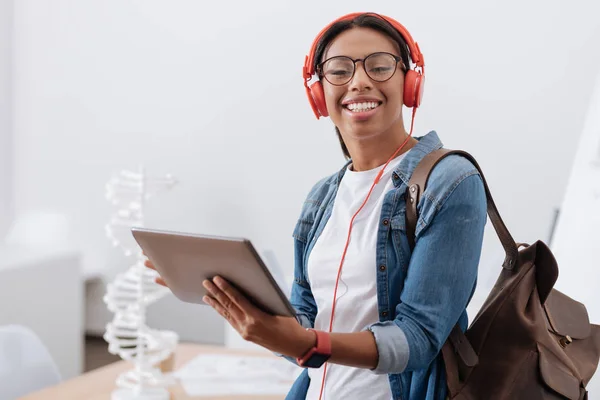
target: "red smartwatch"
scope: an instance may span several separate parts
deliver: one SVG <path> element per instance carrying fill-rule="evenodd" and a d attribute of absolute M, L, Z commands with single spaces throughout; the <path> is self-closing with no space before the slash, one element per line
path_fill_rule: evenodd
<path fill-rule="evenodd" d="M 319 368 L 331 357 L 331 341 L 329 332 L 322 331 L 311 329 L 306 329 L 314 332 L 316 335 L 316 344 L 304 355 L 296 360 L 300 367 Z"/>

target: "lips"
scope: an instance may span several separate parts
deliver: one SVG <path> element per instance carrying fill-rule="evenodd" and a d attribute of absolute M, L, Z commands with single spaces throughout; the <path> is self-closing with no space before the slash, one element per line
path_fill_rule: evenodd
<path fill-rule="evenodd" d="M 355 97 L 347 98 L 342 101 L 343 112 L 346 116 L 355 121 L 363 121 L 367 120 L 377 113 L 383 103 L 380 99 L 373 96 L 357 96 Z"/>
<path fill-rule="evenodd" d="M 381 102 L 377 101 L 364 101 L 362 102 L 354 102 L 344 105 L 345 108 L 353 112 L 363 112 L 371 110 L 376 108 L 380 106 Z"/>
<path fill-rule="evenodd" d="M 351 110 L 346 107 L 343 107 L 343 113 L 346 117 L 355 122 L 360 121 L 366 121 L 373 117 L 381 109 L 380 104 L 376 104 L 378 105 L 374 108 L 364 109 Z"/>

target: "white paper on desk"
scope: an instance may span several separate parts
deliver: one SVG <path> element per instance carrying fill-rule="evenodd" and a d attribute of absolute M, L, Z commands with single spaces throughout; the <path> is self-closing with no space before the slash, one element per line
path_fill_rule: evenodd
<path fill-rule="evenodd" d="M 294 381 L 302 369 L 282 358 L 203 354 L 198 356 L 173 373 L 189 396 L 207 396 L 251 394 L 256 395 L 269 395 L 286 394 Z"/>
<path fill-rule="evenodd" d="M 265 381 L 248 381 L 244 382 L 232 381 L 219 381 L 199 379 L 200 380 L 185 380 L 181 381 L 181 385 L 188 396 L 192 397 L 197 396 L 219 396 L 242 395 L 284 395 L 288 393 L 292 383 L 288 383 L 284 384 Z"/>

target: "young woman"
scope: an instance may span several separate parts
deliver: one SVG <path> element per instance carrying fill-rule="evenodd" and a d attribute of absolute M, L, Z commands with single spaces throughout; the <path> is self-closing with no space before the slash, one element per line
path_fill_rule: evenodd
<path fill-rule="evenodd" d="M 456 323 L 464 330 L 467 325 L 466 308 L 475 288 L 486 217 L 486 200 L 483 183 L 475 167 L 465 159 L 456 155 L 447 157 L 436 166 L 418 205 L 419 214 L 415 245 L 411 252 L 406 230 L 406 189 L 413 170 L 424 156 L 443 146 L 435 131 L 414 139 L 405 129 L 402 113 L 403 106 L 418 108 L 423 86 L 423 55 L 406 30 L 391 18 L 369 13 L 347 15 L 333 22 L 318 35 L 304 68 L 305 86 L 316 115 L 331 117 L 348 161 L 340 171 L 316 183 L 308 195 L 293 233 L 295 244 L 295 278 L 290 300 L 297 311 L 297 319 L 266 315 L 260 311 L 224 280 L 218 277 L 203 283 L 210 293 L 204 300 L 224 317 L 244 338 L 282 355 L 306 368 L 290 390 L 287 399 L 369 399 L 440 400 L 446 397 L 445 375 L 440 350 Z M 314 73 L 318 79 L 317 84 L 307 85 Z M 416 66 L 410 70 L 409 58 Z"/>

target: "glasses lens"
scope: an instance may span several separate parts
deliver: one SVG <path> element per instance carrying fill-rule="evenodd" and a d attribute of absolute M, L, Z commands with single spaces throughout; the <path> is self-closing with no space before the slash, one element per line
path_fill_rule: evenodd
<path fill-rule="evenodd" d="M 354 62 L 350 58 L 342 56 L 334 57 L 326 61 L 322 66 L 322 72 L 325 78 L 329 82 L 334 85 L 341 85 L 345 84 L 350 81 L 353 75 L 354 69 Z"/>
<path fill-rule="evenodd" d="M 390 79 L 395 72 L 397 63 L 395 58 L 391 54 L 383 53 L 374 53 L 366 58 L 364 62 L 364 66 L 367 73 L 371 79 L 381 82 Z"/>

